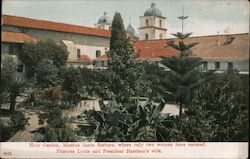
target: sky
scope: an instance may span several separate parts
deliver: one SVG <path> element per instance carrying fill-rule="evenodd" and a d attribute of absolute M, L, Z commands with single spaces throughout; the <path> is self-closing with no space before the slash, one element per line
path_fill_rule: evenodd
<path fill-rule="evenodd" d="M 228 34 L 245 33 L 249 32 L 249 4 L 248 0 L 38 0 L 3 0 L 2 9 L 2 14 L 20 16 L 30 18 L 53 21 L 86 26 L 90 27 L 94 27 L 94 25 L 103 14 L 104 12 L 108 12 L 108 14 L 112 19 L 115 12 L 120 12 L 124 22 L 125 28 L 130 22 L 138 34 L 139 22 L 139 17 L 144 15 L 146 9 L 150 8 L 151 3 L 154 2 L 157 8 L 161 10 L 163 16 L 166 17 L 167 31 L 167 37 L 172 39 L 171 33 L 181 32 L 181 21 L 176 17 L 182 15 L 182 7 L 184 7 L 184 14 L 190 17 L 184 21 L 184 32 L 193 32 L 192 36 L 214 35 L 219 34 Z"/>

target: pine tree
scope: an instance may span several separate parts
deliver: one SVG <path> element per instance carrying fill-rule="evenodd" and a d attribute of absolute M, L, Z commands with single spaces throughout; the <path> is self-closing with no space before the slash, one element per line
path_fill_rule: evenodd
<path fill-rule="evenodd" d="M 212 72 L 210 71 L 205 73 L 201 73 L 199 66 L 203 63 L 202 59 L 198 57 L 192 56 L 191 48 L 199 43 L 191 43 L 187 44 L 183 41 L 187 38 L 193 33 L 183 33 L 183 24 L 182 27 L 182 32 L 177 32 L 177 34 L 171 34 L 178 38 L 178 44 L 173 41 L 169 41 L 167 44 L 180 52 L 180 57 L 162 57 L 161 63 L 170 69 L 170 70 L 162 81 L 161 86 L 160 86 L 167 99 L 167 100 L 172 99 L 179 104 L 180 108 L 179 112 L 179 116 L 181 116 L 183 111 L 183 107 L 188 105 L 192 100 L 193 95 L 196 89 L 200 86 L 207 80 L 208 80 Z M 188 17 L 186 16 L 177 17 L 182 20 L 182 25 L 184 20 Z"/>
<path fill-rule="evenodd" d="M 112 24 L 112 30 L 110 44 L 110 50 L 108 54 L 110 58 L 108 62 L 108 69 L 111 75 L 110 84 L 108 89 L 112 92 L 112 96 L 119 102 L 123 102 L 133 96 L 139 96 L 145 87 L 146 89 L 144 78 L 145 71 L 142 64 L 136 60 L 136 54 L 133 45 L 132 41 L 126 36 L 126 32 L 124 28 L 123 21 L 120 13 L 115 13 Z"/>

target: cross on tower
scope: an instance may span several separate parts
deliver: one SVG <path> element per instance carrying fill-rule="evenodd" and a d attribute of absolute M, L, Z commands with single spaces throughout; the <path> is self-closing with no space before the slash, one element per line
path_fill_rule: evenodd
<path fill-rule="evenodd" d="M 182 7 L 182 16 L 178 17 L 178 18 L 182 20 L 182 33 L 183 35 L 184 22 L 185 19 L 189 17 L 188 16 L 184 16 L 184 7 Z"/>

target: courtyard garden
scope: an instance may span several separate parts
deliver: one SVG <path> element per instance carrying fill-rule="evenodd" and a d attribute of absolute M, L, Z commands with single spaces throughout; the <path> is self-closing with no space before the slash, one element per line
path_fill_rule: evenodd
<path fill-rule="evenodd" d="M 248 75 L 241 75 L 235 70 L 229 70 L 223 73 L 217 73 L 213 71 L 203 71 L 200 67 L 203 63 L 202 59 L 192 55 L 191 48 L 199 43 L 186 44 L 185 39 L 189 37 L 192 33 L 182 33 L 172 34 L 179 38 L 179 42 L 169 41 L 166 45 L 175 49 L 180 53 L 178 57 L 163 57 L 159 62 L 165 67 L 161 67 L 155 62 L 138 60 L 131 40 L 126 35 L 121 15 L 117 12 L 113 19 L 110 43 L 110 49 L 107 53 L 109 59 L 107 69 L 90 69 L 83 67 L 67 66 L 68 51 L 52 40 L 27 43 L 23 46 L 23 50 L 18 57 L 25 65 L 25 74 L 17 73 L 14 60 L 10 57 L 2 58 L 1 77 L 0 141 L 44 141 L 48 142 L 71 141 L 79 142 L 86 141 L 111 141 L 115 142 L 138 141 L 178 142 L 193 141 L 248 141 L 248 112 L 249 102 Z"/>

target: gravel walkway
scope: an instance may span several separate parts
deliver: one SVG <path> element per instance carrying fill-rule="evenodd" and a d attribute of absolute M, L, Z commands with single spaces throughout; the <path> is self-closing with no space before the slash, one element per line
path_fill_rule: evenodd
<path fill-rule="evenodd" d="M 25 112 L 24 113 L 26 118 L 30 118 L 28 120 L 29 125 L 28 123 L 25 127 L 24 130 L 22 130 L 16 133 L 9 141 L 10 142 L 22 142 L 26 141 L 27 142 L 31 142 L 33 141 L 34 133 L 30 133 L 38 128 L 42 126 L 38 124 L 39 118 L 38 119 L 38 114 L 35 112 L 25 110 Z"/>

